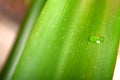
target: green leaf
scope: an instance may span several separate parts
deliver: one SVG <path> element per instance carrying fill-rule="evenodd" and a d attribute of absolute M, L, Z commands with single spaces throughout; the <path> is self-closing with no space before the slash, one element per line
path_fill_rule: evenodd
<path fill-rule="evenodd" d="M 42 12 L 37 11 L 39 10 L 38 9 L 32 12 L 34 13 L 29 12 L 29 16 L 25 21 L 22 29 L 21 30 L 14 48 L 9 59 L 8 60 L 2 74 L 1 75 L 1 80 L 10 80 L 8 79 L 15 80 L 112 80 L 116 59 L 119 41 L 120 31 L 120 1 L 118 0 L 63 0 L 48 0 L 44 6 Z M 35 15 L 35 13 L 40 15 L 38 17 L 32 20 L 31 15 Z M 33 4 L 34 9 L 30 9 L 32 10 L 39 7 L 36 7 L 37 1 L 40 2 L 39 0 L 36 0 L 36 4 L 34 6 Z M 40 6 L 40 10 L 42 9 Z M 44 0 L 42 1 L 45 2 Z M 27 33 L 27 38 L 26 36 Z"/>
<path fill-rule="evenodd" d="M 16 67 L 17 63 L 18 63 L 24 49 L 26 43 L 33 27 L 34 26 L 38 16 L 39 16 L 40 13 L 43 8 L 45 3 L 46 3 L 46 0 L 34 0 L 36 1 L 32 1 L 31 4 L 30 8 L 27 13 L 25 18 L 21 26 L 21 28 L 19 32 L 20 32 L 18 35 L 18 37 L 13 48 L 13 50 L 12 50 L 7 63 L 6 64 L 5 68 L 2 73 L 0 77 L 1 80 L 4 79 L 2 80 L 7 80 L 11 79 L 12 76 Z"/>

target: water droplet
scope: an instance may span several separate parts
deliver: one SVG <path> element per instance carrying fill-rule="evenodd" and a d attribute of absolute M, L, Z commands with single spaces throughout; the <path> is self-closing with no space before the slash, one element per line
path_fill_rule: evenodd
<path fill-rule="evenodd" d="M 104 42 L 104 37 L 99 34 L 95 34 L 97 35 L 90 36 L 89 39 L 90 42 L 99 44 L 103 42 Z"/>

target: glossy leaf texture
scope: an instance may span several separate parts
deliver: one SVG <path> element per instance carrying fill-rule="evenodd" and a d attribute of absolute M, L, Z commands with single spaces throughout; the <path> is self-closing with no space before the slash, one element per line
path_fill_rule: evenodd
<path fill-rule="evenodd" d="M 10 57 L 7 62 L 2 74 L 0 75 L 2 76 L 1 80 L 112 80 L 115 65 L 117 54 L 119 42 L 120 30 L 120 0 L 65 0 L 47 0 L 47 1 L 42 10 L 42 12 L 38 12 L 34 11 L 33 13 L 28 13 L 31 15 L 35 15 L 34 12 L 35 12 L 40 15 L 38 17 L 30 21 L 29 22 L 29 18 L 25 18 L 27 22 L 24 22 L 24 26 L 26 29 L 22 28 L 20 32 L 23 36 L 27 35 L 27 37 L 22 37 L 18 36 L 19 37 L 15 47 L 14 47 Z M 32 22 L 32 26 L 28 24 Z M 22 49 L 21 48 L 21 44 L 23 44 Z M 40 0 L 36 0 L 36 2 L 39 1 Z M 29 25 L 30 26 L 25 26 L 25 25 Z M 29 32 L 31 34 L 27 34 Z M 21 42 L 25 40 L 25 42 Z"/>

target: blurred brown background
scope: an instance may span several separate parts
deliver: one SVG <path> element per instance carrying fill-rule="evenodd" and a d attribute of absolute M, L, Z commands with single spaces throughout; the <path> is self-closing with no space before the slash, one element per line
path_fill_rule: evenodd
<path fill-rule="evenodd" d="M 0 12 L 4 14 L 12 19 L 16 20 L 17 21 L 21 21 L 22 20 L 26 10 L 27 5 L 25 4 L 25 0 L 0 0 Z"/>
<path fill-rule="evenodd" d="M 0 0 L 0 72 L 7 58 L 12 46 L 18 31 L 20 24 L 22 21 L 24 17 L 27 7 L 27 6 L 24 0 Z"/>

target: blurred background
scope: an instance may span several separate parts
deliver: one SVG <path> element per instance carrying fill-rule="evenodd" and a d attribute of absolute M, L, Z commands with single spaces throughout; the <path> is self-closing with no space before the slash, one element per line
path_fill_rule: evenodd
<path fill-rule="evenodd" d="M 29 0 L 0 0 L 0 71 L 1 71 L 7 58 L 12 47 L 18 32 L 21 23 L 24 18 L 26 12 L 28 8 L 28 3 L 31 1 Z M 119 77 L 120 73 L 120 48 L 119 48 L 117 61 L 115 71 L 113 80 L 120 80 L 120 75 Z"/>
<path fill-rule="evenodd" d="M 27 9 L 27 2 L 24 0 L 0 0 L 0 70 L 1 70 L 6 60 L 7 56 L 8 56 L 14 41 L 18 31 L 20 27 L 20 25 L 23 19 Z"/>

